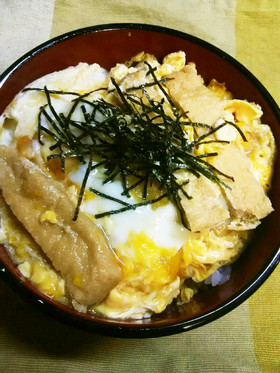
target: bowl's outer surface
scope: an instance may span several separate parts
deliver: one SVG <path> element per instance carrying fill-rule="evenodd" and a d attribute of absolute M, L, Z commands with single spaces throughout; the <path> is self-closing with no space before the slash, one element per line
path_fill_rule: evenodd
<path fill-rule="evenodd" d="M 213 78 L 226 83 L 228 90 L 232 92 L 235 98 L 246 99 L 260 104 L 264 110 L 263 122 L 269 124 L 273 131 L 278 149 L 280 148 L 280 116 L 278 107 L 264 87 L 248 70 L 227 54 L 205 42 L 192 36 L 172 30 L 153 26 L 134 24 L 117 24 L 97 26 L 79 30 L 57 37 L 33 50 L 16 62 L 0 77 L 0 114 L 18 92 L 29 83 L 46 74 L 81 62 L 98 63 L 107 69 L 119 62 L 123 62 L 142 50 L 155 55 L 159 60 L 169 53 L 181 50 L 186 51 L 187 61 L 195 61 L 198 71 L 207 83 Z M 256 231 L 253 240 L 237 262 L 232 267 L 232 275 L 230 280 L 221 286 L 201 291 L 189 304 L 178 307 L 172 305 L 163 313 L 144 320 L 112 320 L 101 316 L 82 315 L 54 301 L 42 294 L 27 280 L 21 275 L 3 247 L 0 248 L 0 272 L 6 280 L 15 285 L 20 292 L 52 314 L 74 325 L 103 334 L 124 337 L 152 337 L 176 333 L 188 330 L 218 318 L 238 305 L 252 294 L 265 280 L 276 266 L 279 259 L 280 225 L 280 166 L 278 157 L 276 161 L 274 179 L 270 195 L 275 211 L 267 217 Z"/>

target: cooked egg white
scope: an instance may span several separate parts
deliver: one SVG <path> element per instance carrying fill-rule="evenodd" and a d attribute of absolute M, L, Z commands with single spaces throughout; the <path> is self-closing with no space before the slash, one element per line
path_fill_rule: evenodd
<path fill-rule="evenodd" d="M 89 311 L 98 312 L 110 317 L 119 318 L 142 318 L 161 312 L 178 296 L 184 302 L 189 301 L 196 291 L 192 288 L 186 287 L 183 280 L 190 278 L 197 283 L 203 281 L 224 264 L 231 263 L 240 254 L 248 237 L 248 232 L 231 231 L 222 226 L 215 230 L 206 230 L 198 233 L 188 231 L 182 225 L 176 209 L 172 203 L 168 202 L 155 208 L 149 205 L 132 210 L 98 219 L 97 222 L 108 237 L 111 245 L 120 261 L 122 269 L 122 280 L 102 303 L 90 308 Z M 221 120 L 236 121 L 249 141 L 245 143 L 241 141 L 235 128 L 227 127 L 216 133 L 217 140 L 230 140 L 249 155 L 256 177 L 263 187 L 268 187 L 270 182 L 274 150 L 273 136 L 268 126 L 260 124 L 261 110 L 258 106 L 239 100 L 234 100 L 227 94 L 223 85 L 213 83 L 211 89 L 217 96 L 224 97 L 223 115 L 215 125 L 219 125 Z M 60 275 L 54 271 L 37 246 L 16 224 L 7 208 L 2 207 L 0 233 L 0 238 L 10 249 L 22 274 L 31 280 L 40 290 L 61 301 L 65 301 L 67 293 Z M 42 88 L 46 85 L 49 90 L 60 90 L 81 93 L 92 91 L 90 98 L 104 97 L 103 91 L 98 89 L 110 85 L 109 76 L 114 77 L 118 83 L 127 76 L 134 76 L 133 84 L 141 83 L 142 76 L 132 64 L 143 61 L 143 55 L 139 54 L 127 64 L 117 64 L 109 73 L 96 64 L 90 65 L 81 63 L 77 66 L 47 75 L 32 83 L 29 87 Z M 40 107 L 46 104 L 46 95 L 38 91 L 26 91 L 18 94 L 0 118 L 0 143 L 24 149 L 32 149 L 31 156 L 40 155 L 45 159 L 49 152 L 47 143 L 41 148 L 36 140 L 37 118 Z M 121 195 L 122 187 L 119 181 L 103 184 L 104 176 L 101 169 L 96 169 L 89 176 L 81 209 L 93 219 L 96 214 L 121 208 L 118 203 L 99 196 L 89 190 L 92 188 L 128 203 L 137 203 L 137 197 L 128 198 Z M 186 64 L 185 55 L 182 51 L 166 56 L 161 65 L 153 56 L 146 55 L 146 59 L 153 66 L 157 67 L 156 73 L 158 78 L 179 70 Z M 71 199 L 76 200 L 87 165 L 78 165 L 68 176 L 68 192 Z M 68 113 L 75 95 L 57 95 L 53 93 L 51 99 L 57 112 Z M 210 153 L 219 150 L 219 143 L 208 143 L 200 146 L 196 149 L 197 154 Z M 43 211 L 40 218 L 54 224 L 58 223 L 53 211 Z M 82 120 L 81 111 L 75 111 L 73 119 Z M 192 130 L 188 134 L 191 139 L 193 135 Z M 51 118 L 52 113 L 47 109 Z M 47 123 L 42 124 L 47 127 Z"/>

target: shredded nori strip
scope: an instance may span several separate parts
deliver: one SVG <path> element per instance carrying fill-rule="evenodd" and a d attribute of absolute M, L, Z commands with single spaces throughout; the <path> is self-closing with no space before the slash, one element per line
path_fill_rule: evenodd
<path fill-rule="evenodd" d="M 115 80 L 111 78 L 116 97 L 120 101 L 118 105 L 114 105 L 101 98 L 95 99 L 89 97 L 94 91 L 83 94 L 53 90 L 46 88 L 27 88 L 23 91 L 39 91 L 46 95 L 47 104 L 41 107 L 38 116 L 38 141 L 42 145 L 45 136 L 52 142 L 48 159 L 57 158 L 61 160 L 61 171 L 65 173 L 65 159 L 75 157 L 83 164 L 87 164 L 73 220 L 77 219 L 90 172 L 94 169 L 101 167 L 104 175 L 103 185 L 118 179 L 121 183 L 123 190 L 122 195 L 129 197 L 132 190 L 142 185 L 142 203 L 130 204 L 91 188 L 90 190 L 103 198 L 110 199 L 124 206 L 116 210 L 108 211 L 95 215 L 96 219 L 158 202 L 166 197 L 173 202 L 179 212 L 183 226 L 188 228 L 187 219 L 181 203 L 182 197 L 191 198 L 183 188 L 190 180 L 180 183 L 176 177 L 176 170 L 187 170 L 197 177 L 204 176 L 225 188 L 230 188 L 218 175 L 233 180 L 232 176 L 226 175 L 207 162 L 205 158 L 218 156 L 217 152 L 207 153 L 196 156 L 193 150 L 200 145 L 208 143 L 228 143 L 228 141 L 207 139 L 221 128 L 227 125 L 233 126 L 239 133 L 244 141 L 247 141 L 240 128 L 233 123 L 226 120 L 218 126 L 214 128 L 205 123 L 197 123 L 190 121 L 187 112 L 182 112 L 175 104 L 163 85 L 167 78 L 158 80 L 153 67 L 146 61 L 147 71 L 147 76 L 152 77 L 150 82 L 123 91 Z M 53 102 L 52 95 L 73 95 L 72 105 L 67 115 L 56 111 Z M 188 137 L 187 129 L 193 127 L 205 128 L 205 133 L 191 142 Z M 150 97 L 148 87 L 156 87 L 162 97 L 159 101 Z M 150 187 L 156 187 L 161 193 L 159 197 L 149 200 L 148 196 Z M 83 120 L 79 121 L 73 119 L 73 114 L 78 110 L 82 111 Z M 166 112 L 166 105 L 172 110 L 170 116 Z"/>
<path fill-rule="evenodd" d="M 144 206 L 158 202 L 163 199 L 167 197 L 167 193 L 165 193 L 158 197 L 158 198 L 151 200 L 129 205 L 124 207 L 117 210 L 113 210 L 98 214 L 95 215 L 95 218 L 101 218 L 106 216 L 111 215 L 130 210 L 135 210 L 136 208 Z"/>
<path fill-rule="evenodd" d="M 81 188 L 79 195 L 78 202 L 75 211 L 73 219 L 73 221 L 76 221 L 78 217 L 80 207 L 84 193 L 86 186 L 87 181 L 92 167 L 92 156 L 91 154 L 90 158 L 85 174 L 83 180 Z"/>

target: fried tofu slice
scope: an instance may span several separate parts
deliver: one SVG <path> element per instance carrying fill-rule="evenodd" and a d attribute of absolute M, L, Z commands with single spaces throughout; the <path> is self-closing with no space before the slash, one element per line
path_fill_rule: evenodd
<path fill-rule="evenodd" d="M 262 219 L 272 212 L 273 208 L 271 203 L 260 184 L 253 174 L 251 162 L 245 153 L 232 144 L 228 144 L 224 148 L 214 160 L 213 164 L 217 169 L 234 178 L 234 181 L 223 179 L 231 189 L 224 189 L 225 194 L 229 204 L 232 218 L 232 221 L 229 228 L 238 230 L 239 229 L 251 229 L 256 227 L 259 223 L 260 219 Z"/>
<path fill-rule="evenodd" d="M 199 232 L 208 229 L 214 228 L 228 221 L 230 217 L 228 206 L 226 201 L 219 186 L 202 175 L 199 177 L 195 177 L 194 175 L 190 175 L 191 179 L 189 183 L 184 188 L 187 193 L 192 199 L 188 199 L 182 195 L 181 203 L 186 215 L 190 230 L 194 232 Z"/>
<path fill-rule="evenodd" d="M 0 188 L 4 198 L 14 214 L 23 225 L 53 264 L 54 268 L 61 273 L 66 285 L 74 300 L 85 306 L 91 305 L 101 302 L 118 283 L 121 278 L 121 270 L 117 259 L 110 247 L 103 231 L 88 217 L 80 211 L 77 221 L 73 221 L 75 205 L 68 197 L 62 184 L 43 172 L 41 168 L 25 158 L 19 157 L 17 151 L 5 146 L 0 146 Z"/>
<path fill-rule="evenodd" d="M 178 71 L 168 75 L 166 77 L 172 79 L 164 83 L 164 84 L 168 89 L 169 94 L 172 99 L 183 111 L 188 113 L 188 116 L 192 122 L 197 122 L 212 125 L 222 116 L 223 109 L 222 106 L 222 100 L 211 90 L 204 85 L 204 80 L 197 72 L 195 65 L 190 63 Z"/>

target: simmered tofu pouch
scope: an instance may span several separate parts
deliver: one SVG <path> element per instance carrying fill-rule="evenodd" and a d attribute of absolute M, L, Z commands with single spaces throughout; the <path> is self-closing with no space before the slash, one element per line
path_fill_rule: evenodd
<path fill-rule="evenodd" d="M 45 294 L 82 312 L 97 313 L 114 318 L 144 318 L 163 311 L 172 301 L 178 304 L 189 302 L 202 285 L 222 283 L 230 278 L 230 264 L 236 260 L 245 248 L 254 229 L 273 209 L 267 194 L 271 181 L 275 151 L 274 139 L 269 125 L 262 123 L 262 110 L 259 104 L 233 97 L 226 87 L 226 82 L 212 81 L 205 83 L 197 70 L 194 62 L 187 62 L 185 53 L 180 51 L 169 54 L 161 61 L 147 53 L 141 52 L 124 63 L 120 62 L 108 72 L 97 64 L 83 63 L 45 76 L 33 82 L 17 95 L 0 117 L 0 188 L 3 196 L 0 200 L 1 227 L 0 238 L 21 272 Z"/>

